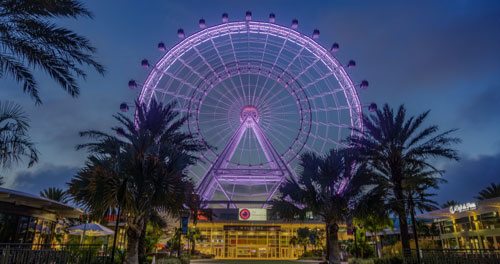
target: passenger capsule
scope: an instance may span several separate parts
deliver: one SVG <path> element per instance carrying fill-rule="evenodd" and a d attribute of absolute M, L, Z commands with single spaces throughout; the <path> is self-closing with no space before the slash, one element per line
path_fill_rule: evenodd
<path fill-rule="evenodd" d="M 269 22 L 271 23 L 275 23 L 275 14 L 274 13 L 270 13 L 269 16 Z"/>
<path fill-rule="evenodd" d="M 202 29 L 206 28 L 206 23 L 204 19 L 203 18 L 199 20 L 199 28 Z"/>
<path fill-rule="evenodd" d="M 318 39 L 320 35 L 320 31 L 318 29 L 314 29 L 312 36 L 313 39 Z"/>

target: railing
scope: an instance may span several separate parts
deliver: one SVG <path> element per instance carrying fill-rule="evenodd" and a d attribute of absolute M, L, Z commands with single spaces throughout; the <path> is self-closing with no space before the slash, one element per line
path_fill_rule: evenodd
<path fill-rule="evenodd" d="M 11 244 L 13 243 L 5 244 L 0 243 L 0 264 L 39 264 L 47 263 L 54 264 L 105 264 L 107 259 L 107 247 L 100 245 L 90 245 L 68 244 Z"/>
<path fill-rule="evenodd" d="M 486 264 L 496 264 L 500 263 L 500 250 L 476 249 L 440 249 L 432 250 L 426 249 L 421 251 L 421 264 L 473 264 L 477 263 Z M 404 263 L 411 264 L 417 264 L 418 262 L 417 255 L 415 250 L 412 250 L 412 259 L 406 259 Z"/>

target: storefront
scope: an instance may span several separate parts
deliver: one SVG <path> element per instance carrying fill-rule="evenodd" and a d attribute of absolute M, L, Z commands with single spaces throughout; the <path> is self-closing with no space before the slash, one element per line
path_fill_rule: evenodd
<path fill-rule="evenodd" d="M 461 204 L 438 210 L 432 211 L 422 215 L 417 218 L 431 220 L 438 224 L 440 233 L 440 238 L 443 248 L 448 249 L 492 250 L 500 250 L 500 198 L 495 198 L 486 200 Z"/>
<path fill-rule="evenodd" d="M 196 227 L 200 232 L 200 240 L 196 245 L 196 250 L 204 254 L 211 255 L 218 259 L 296 259 L 301 256 L 304 250 L 302 245 L 297 242 L 297 230 L 303 228 L 309 229 L 317 234 L 315 244 L 310 243 L 307 247 L 307 251 L 322 248 L 325 242 L 325 237 L 324 233 L 325 227 L 323 223 L 313 220 L 305 222 L 288 222 L 268 220 L 265 216 L 265 211 L 255 211 L 251 209 L 251 215 L 247 215 L 245 209 L 230 209 L 216 212 L 217 218 L 212 221 L 199 221 Z M 349 239 L 345 226 L 341 226 L 339 234 L 340 241 Z M 259 215 L 254 218 L 253 215 Z"/>
<path fill-rule="evenodd" d="M 4 188 L 0 188 L 0 243 L 29 243 L 35 245 L 51 243 L 56 239 L 58 224 L 58 220 L 65 218 L 78 218 L 83 212 L 70 206 L 30 194 Z"/>

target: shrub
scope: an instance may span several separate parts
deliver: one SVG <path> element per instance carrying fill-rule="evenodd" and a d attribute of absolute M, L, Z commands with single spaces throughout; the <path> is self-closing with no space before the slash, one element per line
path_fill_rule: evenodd
<path fill-rule="evenodd" d="M 392 256 L 390 257 L 386 257 L 374 260 L 374 264 L 403 264 L 403 258 L 399 256 Z"/>

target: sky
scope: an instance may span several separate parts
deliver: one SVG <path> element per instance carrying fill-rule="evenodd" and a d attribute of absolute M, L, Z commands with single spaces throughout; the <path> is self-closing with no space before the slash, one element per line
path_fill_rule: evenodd
<path fill-rule="evenodd" d="M 94 13 L 94 19 L 58 20 L 58 24 L 66 26 L 89 38 L 98 49 L 96 57 L 108 69 L 104 77 L 90 70 L 87 80 L 80 80 L 81 96 L 73 99 L 43 73 L 37 73 L 43 105 L 37 106 L 21 89 L 19 84 L 7 79 L 0 79 L 0 100 L 8 100 L 20 103 L 31 119 L 30 133 L 40 152 L 40 163 L 30 168 L 22 165 L 0 173 L 6 177 L 6 187 L 37 194 L 42 189 L 54 186 L 64 188 L 66 183 L 85 162 L 86 152 L 75 150 L 75 145 L 84 142 L 77 132 L 89 129 L 109 130 L 114 124 L 112 114 L 117 113 L 120 102 L 133 102 L 138 93 L 126 87 L 129 79 L 144 80 L 148 72 L 139 66 L 141 59 L 146 58 L 153 62 L 162 56 L 155 47 L 162 40 L 169 48 L 177 42 L 177 29 L 183 27 L 187 34 L 196 30 L 198 20 L 203 17 L 209 26 L 219 23 L 221 14 L 227 12 L 232 20 L 243 19 L 246 10 L 251 10 L 255 20 L 266 20 L 270 12 L 276 13 L 276 23 L 287 25 L 295 18 L 299 20 L 299 31 L 309 34 L 316 28 L 321 30 L 320 43 L 328 48 L 334 41 L 340 43 L 339 61 L 356 59 L 357 68 L 351 75 L 354 80 L 370 80 L 370 88 L 360 93 L 362 103 L 375 102 L 380 105 L 387 103 L 394 107 L 404 104 L 410 114 L 415 115 L 430 109 L 431 113 L 427 124 L 438 124 L 442 130 L 459 129 L 455 134 L 464 141 L 457 147 L 461 157 L 460 162 L 436 161 L 438 166 L 446 170 L 444 177 L 448 182 L 438 192 L 437 201 L 442 202 L 451 199 L 467 202 L 491 182 L 500 183 L 500 43 L 500 1 L 493 0 L 401 1 L 370 0 L 314 1 L 276 1 L 272 0 L 238 1 L 171 1 L 91 0 L 83 3 Z"/>

